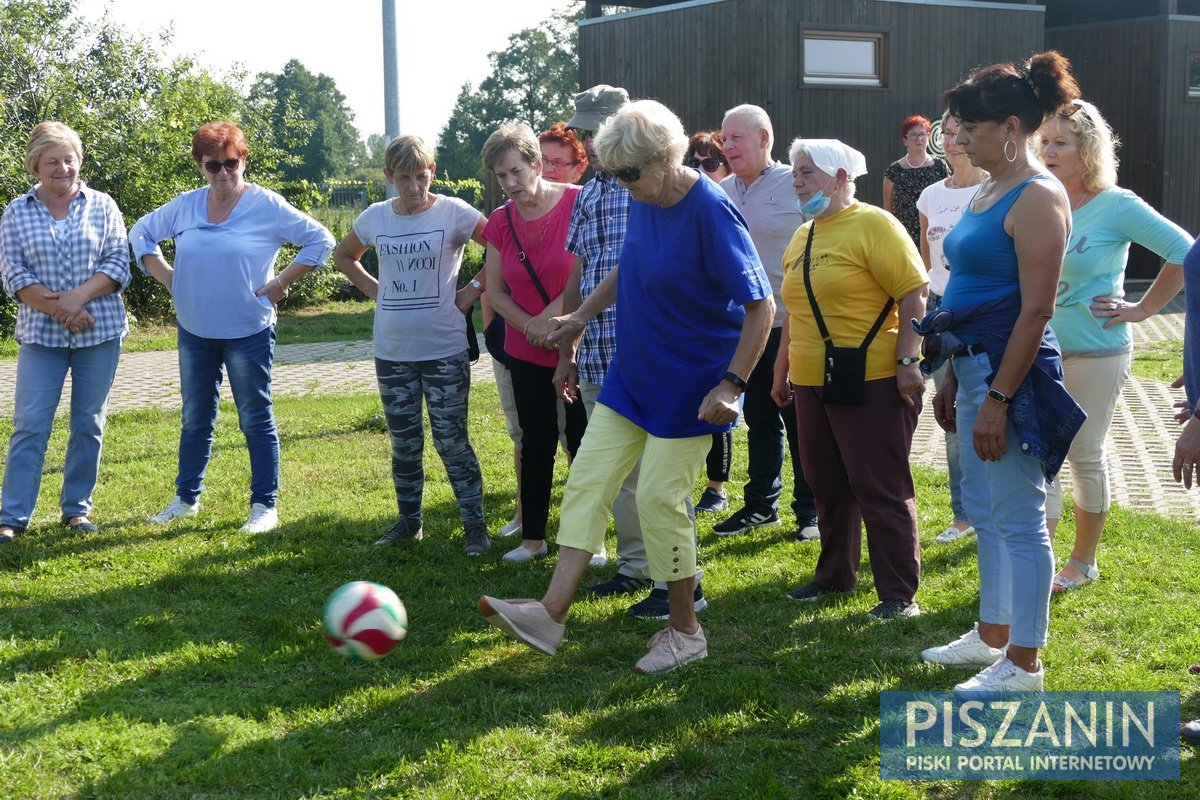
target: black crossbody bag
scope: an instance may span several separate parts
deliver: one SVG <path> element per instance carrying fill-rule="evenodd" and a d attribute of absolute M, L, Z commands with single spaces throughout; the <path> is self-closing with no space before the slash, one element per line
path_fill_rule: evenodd
<path fill-rule="evenodd" d="M 836 405 L 860 405 L 864 402 L 866 365 L 868 349 L 894 305 L 894 299 L 889 297 L 886 305 L 860 346 L 856 348 L 835 347 L 825 323 L 811 287 L 810 271 L 811 247 L 815 228 L 814 220 L 808 235 L 803 260 L 803 275 L 805 287 L 817 326 L 825 345 L 824 376 L 822 398 L 824 403 Z"/>
<path fill-rule="evenodd" d="M 485 344 L 490 355 L 495 360 L 506 366 L 511 366 L 512 358 L 503 352 L 506 335 L 506 321 L 497 313 L 484 331 Z M 505 216 L 518 251 L 518 257 L 526 269 L 536 289 L 546 305 L 550 304 L 550 299 L 534 270 L 521 244 L 511 217 L 510 205 L 506 203 L 504 207 Z"/>

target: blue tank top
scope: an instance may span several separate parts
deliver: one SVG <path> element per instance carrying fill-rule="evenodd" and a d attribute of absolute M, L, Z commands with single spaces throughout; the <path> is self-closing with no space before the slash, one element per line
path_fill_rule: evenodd
<path fill-rule="evenodd" d="M 1048 179 L 1052 176 L 1039 173 L 1014 187 L 984 212 L 972 212 L 969 206 L 944 239 L 943 250 L 950 267 L 950 277 L 942 302 L 945 308 L 964 308 L 1010 295 L 1017 289 L 1019 281 L 1017 258 L 1013 239 L 1004 229 L 1004 219 L 1023 191 L 1033 180 Z"/>

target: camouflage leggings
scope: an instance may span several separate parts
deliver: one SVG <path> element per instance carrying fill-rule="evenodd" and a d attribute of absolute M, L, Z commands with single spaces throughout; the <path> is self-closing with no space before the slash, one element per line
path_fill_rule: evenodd
<path fill-rule="evenodd" d="M 467 352 L 439 360 L 408 362 L 375 360 L 381 398 L 392 441 L 392 469 L 400 516 L 420 521 L 424 480 L 423 457 L 424 434 L 422 411 L 422 395 L 428 408 L 433 441 L 444 465 L 457 500 L 464 525 L 484 522 L 482 475 L 476 455 L 469 441 L 467 424 L 470 371 Z"/>

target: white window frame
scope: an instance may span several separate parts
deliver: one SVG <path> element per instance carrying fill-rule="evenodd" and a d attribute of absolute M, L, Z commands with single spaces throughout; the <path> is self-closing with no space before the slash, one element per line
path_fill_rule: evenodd
<path fill-rule="evenodd" d="M 806 85 L 823 85 L 874 88 L 887 86 L 886 66 L 886 34 L 882 32 L 806 29 L 803 34 L 804 44 L 804 58 L 803 80 Z M 852 73 L 843 73 L 828 71 L 809 71 L 808 62 L 810 43 L 816 42 L 869 43 L 874 44 L 874 74 Z"/>

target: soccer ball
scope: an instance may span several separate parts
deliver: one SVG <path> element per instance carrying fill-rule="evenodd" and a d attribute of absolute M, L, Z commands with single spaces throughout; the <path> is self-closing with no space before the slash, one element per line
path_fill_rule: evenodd
<path fill-rule="evenodd" d="M 325 637 L 336 651 L 352 660 L 374 660 L 385 656 L 406 636 L 408 624 L 406 610 L 402 602 L 390 588 L 377 583 L 366 581 L 354 581 L 339 587 L 326 602 L 323 615 Z"/>

